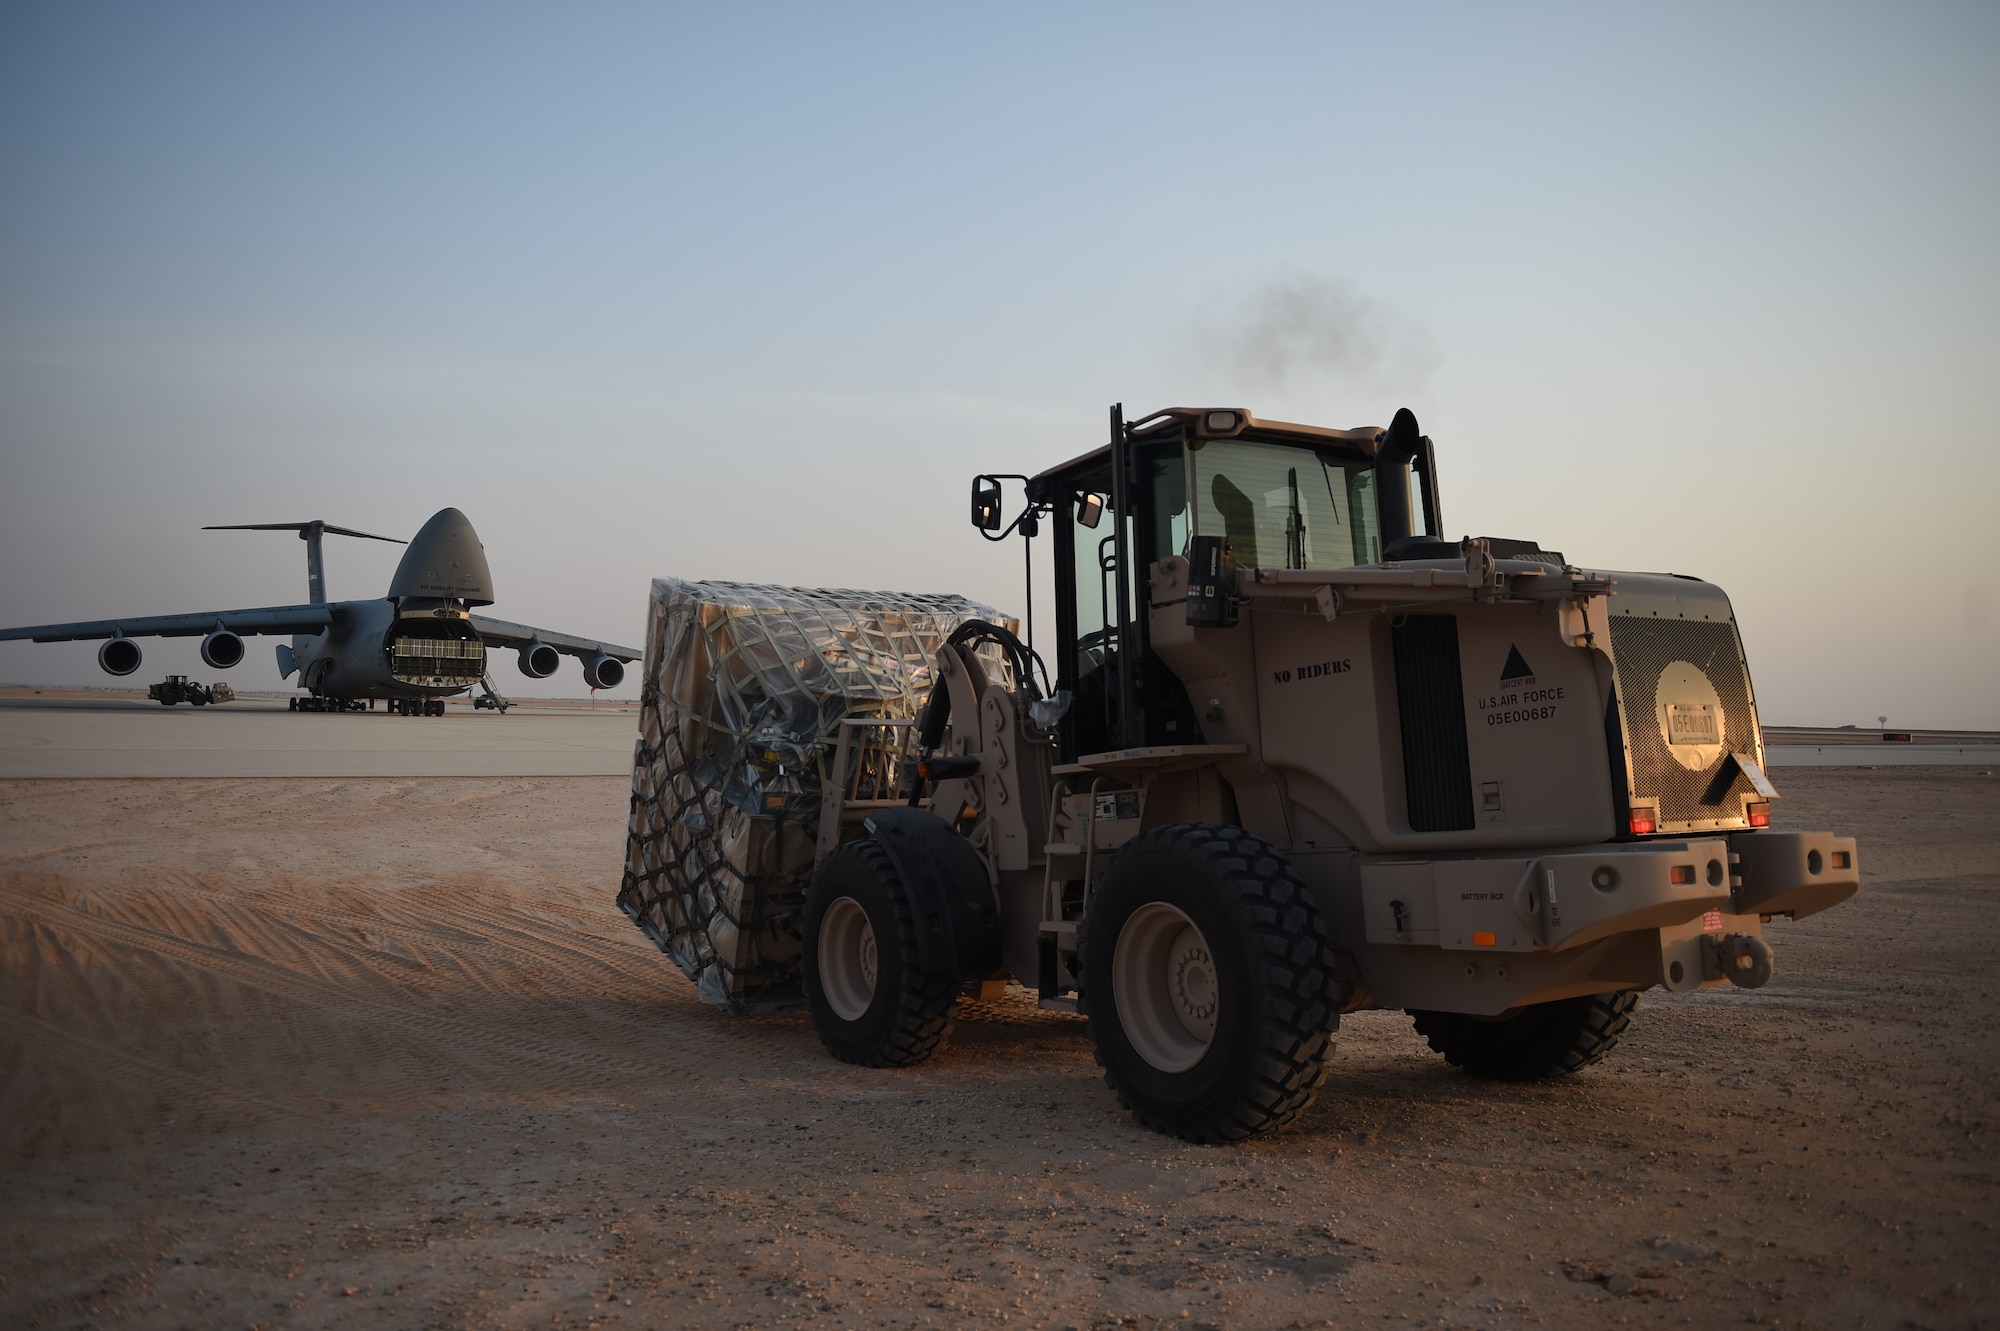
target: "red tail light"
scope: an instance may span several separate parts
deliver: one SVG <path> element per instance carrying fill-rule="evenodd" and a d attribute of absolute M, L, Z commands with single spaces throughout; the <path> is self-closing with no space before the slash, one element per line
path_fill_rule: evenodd
<path fill-rule="evenodd" d="M 1765 802 L 1751 802 L 1744 806 L 1748 824 L 1752 828 L 1768 828 L 1771 822 L 1771 806 Z"/>
<path fill-rule="evenodd" d="M 1629 823 L 1630 833 L 1636 836 L 1653 834 L 1657 829 L 1657 819 L 1654 811 L 1647 809 L 1636 809 L 1630 812 Z"/>
<path fill-rule="evenodd" d="M 1675 885 L 1688 885 L 1695 882 L 1695 867 L 1691 865 L 1679 865 L 1670 867 L 1670 882 Z"/>

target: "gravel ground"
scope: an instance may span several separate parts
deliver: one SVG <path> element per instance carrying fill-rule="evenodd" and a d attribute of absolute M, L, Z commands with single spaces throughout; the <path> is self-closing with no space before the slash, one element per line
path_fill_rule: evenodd
<path fill-rule="evenodd" d="M 1294 1129 L 1241 1146 L 1196 1148 L 1134 1128 L 1101 1084 L 1077 1018 L 1038 1012 L 1025 994 L 965 1008 L 948 1051 L 918 1070 L 871 1072 L 832 1062 L 802 1017 L 733 1021 L 710 1009 L 613 906 L 627 788 L 623 779 L 0 781 L 0 1320 L 11 1326 L 1110 1326 L 1606 1326 L 1974 1327 L 2000 1324 L 1994 1131 L 1999 778 L 1964 768 L 1786 771 L 1780 822 L 1859 834 L 1867 886 L 1854 903 L 1773 930 L 1779 977 L 1765 991 L 1646 996 L 1629 1037 L 1607 1062 L 1554 1086 L 1487 1086 L 1450 1071 L 1394 1012 L 1347 1017 L 1328 1090 Z"/>

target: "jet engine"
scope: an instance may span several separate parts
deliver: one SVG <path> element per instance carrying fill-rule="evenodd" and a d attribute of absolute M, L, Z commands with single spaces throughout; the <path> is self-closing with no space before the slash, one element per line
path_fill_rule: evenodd
<path fill-rule="evenodd" d="M 115 637 L 105 641 L 98 650 L 97 659 L 101 669 L 112 676 L 127 676 L 137 670 L 142 660 L 141 650 L 136 643 L 122 637 Z"/>
<path fill-rule="evenodd" d="M 202 640 L 200 647 L 201 658 L 208 666 L 218 669 L 226 669 L 241 663 L 245 654 L 245 645 L 241 637 L 219 625 Z"/>
<path fill-rule="evenodd" d="M 537 638 L 521 649 L 519 655 L 519 670 L 526 676 L 537 679 L 547 678 L 555 673 L 559 665 L 560 655 L 556 649 L 543 643 Z"/>
<path fill-rule="evenodd" d="M 586 682 L 591 689 L 614 689 L 622 682 L 625 671 L 624 663 L 600 651 L 584 663 L 584 674 Z"/>

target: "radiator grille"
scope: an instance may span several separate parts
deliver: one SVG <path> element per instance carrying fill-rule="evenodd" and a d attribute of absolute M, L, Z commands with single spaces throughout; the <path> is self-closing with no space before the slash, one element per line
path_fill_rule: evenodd
<path fill-rule="evenodd" d="M 1417 832 L 1464 830 L 1475 827 L 1456 616 L 1449 615 L 1410 615 L 1392 629 L 1392 636 L 1410 827 Z"/>
<path fill-rule="evenodd" d="M 1612 615 L 1610 623 L 1632 799 L 1658 798 L 1661 833 L 1746 826 L 1741 799 L 1754 789 L 1739 771 L 1730 783 L 1717 789 L 1717 782 L 1731 752 L 1762 753 L 1748 675 L 1733 620 L 1694 620 Z M 1721 702 L 1723 714 L 1721 753 L 1704 770 L 1689 770 L 1672 756 L 1661 730 L 1658 685 L 1663 671 L 1676 660 L 1689 663 L 1702 670 Z"/>

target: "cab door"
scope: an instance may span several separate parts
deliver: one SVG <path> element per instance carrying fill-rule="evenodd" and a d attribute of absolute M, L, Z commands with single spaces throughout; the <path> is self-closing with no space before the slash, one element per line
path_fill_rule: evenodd
<path fill-rule="evenodd" d="M 1126 513 L 1117 512 L 1109 451 L 1054 477 L 1058 643 L 1058 686 L 1074 695 L 1061 736 L 1064 761 L 1125 746 L 1200 743 L 1200 731 L 1180 680 L 1151 651 L 1147 640 L 1148 570 L 1155 561 L 1184 553 L 1190 528 L 1184 477 L 1184 453 L 1178 441 L 1132 446 Z M 1122 724 L 1118 675 L 1121 652 L 1133 654 L 1131 725 Z M 1119 620 L 1118 579 L 1125 578 L 1126 623 Z M 1120 535 L 1131 567 L 1119 568 Z"/>
<path fill-rule="evenodd" d="M 1117 616 L 1116 516 L 1112 509 L 1110 465 L 1106 457 L 1056 475 L 1054 497 L 1058 653 L 1057 688 L 1069 691 L 1073 699 L 1062 725 L 1061 748 L 1064 761 L 1115 747 L 1119 733 L 1116 679 L 1120 627 Z"/>

